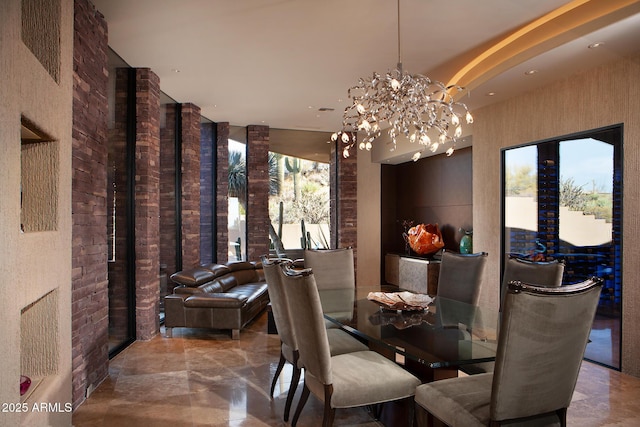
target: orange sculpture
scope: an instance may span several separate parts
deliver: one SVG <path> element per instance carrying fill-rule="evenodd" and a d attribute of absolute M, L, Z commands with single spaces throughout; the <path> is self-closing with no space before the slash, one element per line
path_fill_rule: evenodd
<path fill-rule="evenodd" d="M 433 254 L 445 246 L 438 224 L 419 224 L 410 228 L 404 237 L 413 251 L 420 255 L 429 255 Z"/>

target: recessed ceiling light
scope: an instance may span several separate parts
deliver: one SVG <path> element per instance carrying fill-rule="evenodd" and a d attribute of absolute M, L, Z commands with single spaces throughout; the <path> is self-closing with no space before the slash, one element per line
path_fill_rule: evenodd
<path fill-rule="evenodd" d="M 524 73 L 526 75 L 532 75 L 538 73 L 538 70 L 532 69 L 533 70 L 529 70 Z"/>
<path fill-rule="evenodd" d="M 588 46 L 589 49 L 594 49 L 602 46 L 603 44 L 604 46 L 604 42 L 596 42 L 589 45 Z"/>
<path fill-rule="evenodd" d="M 171 69 L 171 71 L 175 73 L 180 73 L 180 70 L 176 68 Z"/>
<path fill-rule="evenodd" d="M 497 94 L 494 92 L 488 92 L 484 95 L 489 96 L 494 96 Z"/>
<path fill-rule="evenodd" d="M 335 111 L 335 109 L 330 107 L 322 107 L 318 109 L 318 111 L 323 112 L 328 112 Z"/>

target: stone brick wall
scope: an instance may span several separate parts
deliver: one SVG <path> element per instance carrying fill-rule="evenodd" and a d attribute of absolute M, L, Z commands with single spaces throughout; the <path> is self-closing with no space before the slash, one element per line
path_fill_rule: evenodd
<path fill-rule="evenodd" d="M 357 159 L 358 149 L 351 149 L 349 158 L 344 158 L 340 147 L 333 146 L 331 156 L 330 193 L 330 206 L 332 222 L 331 233 L 331 243 L 335 248 L 352 247 L 354 250 L 354 259 L 357 268 Z"/>
<path fill-rule="evenodd" d="M 268 207 L 269 191 L 269 168 L 268 164 L 269 142 L 269 128 L 265 126 L 252 125 L 247 127 L 247 185 L 248 189 L 247 206 L 247 261 L 258 261 L 261 255 L 269 254 L 269 211 Z"/>
<path fill-rule="evenodd" d="M 159 332 L 159 299 L 160 289 L 159 272 L 160 268 L 159 255 L 160 246 L 159 233 L 160 138 L 159 133 L 160 103 L 160 82 L 158 76 L 147 68 L 137 68 L 136 73 L 136 138 L 135 213 L 136 293 L 136 338 L 144 340 L 151 338 Z"/>
<path fill-rule="evenodd" d="M 161 146 L 160 155 L 160 241 L 161 248 L 160 255 L 160 263 L 166 265 L 167 276 L 169 276 L 177 271 L 176 260 L 176 217 L 175 212 L 176 208 L 175 175 L 175 126 L 176 104 L 168 104 L 163 106 L 163 111 L 165 116 L 163 121 L 164 125 L 160 130 L 160 142 Z M 171 293 L 173 288 L 172 282 L 169 279 L 167 292 Z"/>
<path fill-rule="evenodd" d="M 73 241 L 72 254 L 72 395 L 74 409 L 85 399 L 85 390 L 95 388 L 108 375 L 108 318 L 107 237 L 106 233 L 107 217 L 107 120 L 108 114 L 107 91 L 107 26 L 103 16 L 86 0 L 76 0 L 74 4 L 74 63 L 72 153 L 72 236 Z"/>
<path fill-rule="evenodd" d="M 200 265 L 200 121 L 201 115 L 199 107 L 190 103 L 182 104 L 182 221 L 182 231 L 183 269 Z"/>
<path fill-rule="evenodd" d="M 165 126 L 161 129 L 160 180 L 161 192 L 160 215 L 161 263 L 167 265 L 167 276 L 179 270 L 199 265 L 200 263 L 200 108 L 193 104 L 186 104 L 169 104 L 165 105 Z M 181 163 L 180 171 L 181 177 L 180 191 L 176 192 L 176 132 L 180 132 L 180 139 L 179 143 Z M 176 218 L 176 197 L 180 192 L 180 217 Z M 169 280 L 169 294 L 172 290 L 172 284 Z M 180 245 L 175 244 L 181 235 Z M 180 265 L 178 265 L 177 255 L 180 255 Z M 176 119 L 180 121 L 176 127 Z"/>
<path fill-rule="evenodd" d="M 113 252 L 115 256 L 108 265 L 109 275 L 109 336 L 117 342 L 123 342 L 129 338 L 128 317 L 129 310 L 128 297 L 128 290 L 127 237 L 129 224 L 127 220 L 127 197 L 128 193 L 127 184 L 127 134 L 128 68 L 118 68 L 116 72 L 114 115 L 114 125 L 109 134 L 109 171 L 113 175 L 109 175 L 109 190 L 113 190 L 115 194 L 109 192 L 109 196 L 114 198 L 115 231 L 109 214 L 110 234 L 115 232 L 114 248 Z"/>
<path fill-rule="evenodd" d="M 203 264 L 211 263 L 215 259 L 214 248 L 214 205 L 213 190 L 216 154 L 215 149 L 215 141 L 216 127 L 215 123 L 201 123 L 200 138 L 200 259 Z"/>
<path fill-rule="evenodd" d="M 216 232 L 217 246 L 217 263 L 226 263 L 228 260 L 228 242 L 229 238 L 228 229 L 228 199 L 229 141 L 229 122 L 221 122 L 216 124 L 217 128 L 216 150 L 217 154 L 216 181 L 216 214 L 217 218 L 216 222 L 217 226 Z"/>

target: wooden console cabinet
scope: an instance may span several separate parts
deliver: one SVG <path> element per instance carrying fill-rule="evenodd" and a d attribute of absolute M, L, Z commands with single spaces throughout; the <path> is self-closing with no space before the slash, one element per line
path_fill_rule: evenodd
<path fill-rule="evenodd" d="M 436 295 L 438 282 L 440 264 L 440 260 L 432 260 L 390 253 L 385 255 L 385 281 L 389 284 L 395 285 L 403 289 L 430 295 Z"/>

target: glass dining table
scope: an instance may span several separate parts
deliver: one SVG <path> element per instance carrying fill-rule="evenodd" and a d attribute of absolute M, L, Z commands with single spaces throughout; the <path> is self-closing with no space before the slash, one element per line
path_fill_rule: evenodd
<path fill-rule="evenodd" d="M 324 313 L 327 324 L 343 329 L 367 343 L 370 348 L 403 365 L 426 382 L 456 376 L 459 370 L 495 361 L 497 339 L 498 311 L 436 296 L 431 298 L 420 294 L 421 303 L 417 306 L 403 304 L 402 309 L 397 309 L 398 305 L 391 305 L 375 300 L 382 291 L 388 296 L 397 298 L 397 294 L 407 296 L 395 286 L 387 287 L 357 287 L 352 304 L 345 300 L 345 307 L 352 306 L 352 310 L 347 310 Z M 323 291 L 319 291 L 321 300 L 323 299 Z"/>

